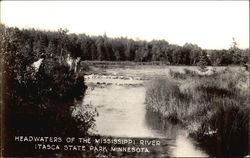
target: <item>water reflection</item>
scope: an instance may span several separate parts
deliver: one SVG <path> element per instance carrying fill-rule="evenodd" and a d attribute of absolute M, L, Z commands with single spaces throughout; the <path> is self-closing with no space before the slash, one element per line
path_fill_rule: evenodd
<path fill-rule="evenodd" d="M 131 88 L 120 86 L 110 86 L 103 88 L 96 88 L 88 94 L 85 98 L 85 103 L 87 104 L 91 103 L 98 111 L 99 115 L 96 119 L 96 126 L 97 134 L 108 136 L 116 136 L 137 137 L 155 137 L 150 130 L 146 128 L 144 120 L 145 112 L 145 107 L 144 103 L 145 97 L 145 91 L 144 87 L 129 87 Z"/>
<path fill-rule="evenodd" d="M 134 137 L 138 137 L 165 138 L 166 141 L 159 150 L 162 151 L 169 149 L 170 156 L 177 157 L 207 157 L 205 156 L 219 157 L 242 156 L 246 156 L 249 148 L 248 143 L 248 119 L 245 119 L 245 113 L 233 109 L 230 111 L 226 111 L 223 113 L 218 113 L 218 116 L 214 116 L 214 120 L 205 123 L 204 126 L 215 127 L 212 129 L 217 129 L 218 133 L 211 135 L 207 135 L 203 132 L 194 134 L 187 133 L 186 130 L 177 124 L 173 124 L 162 118 L 157 114 L 146 110 L 144 102 L 145 100 L 145 88 L 142 86 L 137 87 L 129 86 L 131 87 L 125 86 L 110 85 L 105 87 L 95 87 L 93 91 L 90 91 L 84 100 L 86 104 L 91 104 L 96 108 L 99 113 L 99 117 L 96 118 L 96 125 L 97 133 L 103 136 Z M 232 111 L 237 111 L 237 115 L 233 115 Z M 244 119 L 245 123 L 242 123 Z M 166 148 L 167 145 L 170 148 Z"/>
<path fill-rule="evenodd" d="M 149 110 L 146 110 L 145 119 L 145 124 L 152 132 L 153 130 L 154 135 L 156 135 L 162 137 L 176 138 L 176 136 L 179 134 L 175 131 L 179 131 L 180 127 L 176 125 L 170 123 L 164 119 L 157 113 L 153 112 Z"/>
<path fill-rule="evenodd" d="M 248 131 L 246 127 L 239 128 L 236 130 L 232 130 L 233 124 L 227 124 L 226 121 L 231 122 L 236 122 L 236 120 L 232 121 L 228 121 L 224 115 L 224 120 L 219 119 L 218 116 L 213 119 L 217 120 L 217 123 L 222 124 L 218 130 L 217 128 L 217 133 L 210 134 L 202 133 L 204 132 L 198 133 L 200 132 L 190 134 L 183 128 L 178 125 L 170 123 L 170 122 L 163 118 L 158 114 L 151 111 L 147 111 L 145 117 L 145 122 L 148 127 L 154 132 L 154 134 L 159 136 L 172 139 L 174 144 L 175 148 L 173 148 L 171 156 L 176 157 L 204 157 L 208 156 L 224 158 L 222 157 L 242 157 L 247 155 L 249 147 L 248 144 Z M 210 126 L 211 128 L 213 122 L 206 122 L 204 126 Z M 240 125 L 244 124 L 242 121 Z"/>
<path fill-rule="evenodd" d="M 243 157 L 248 155 L 249 149 L 248 124 L 234 119 L 234 121 L 229 120 L 227 117 L 233 118 L 235 116 L 231 115 L 227 115 L 229 116 L 222 115 L 224 119 L 220 119 L 222 118 L 215 115 L 213 119 L 219 124 L 221 124 L 219 126 L 215 126 L 212 121 L 210 122 L 206 122 L 205 126 L 209 126 L 215 128 L 217 132 L 212 134 L 208 134 L 200 133 L 191 134 L 192 137 L 196 139 L 198 143 L 197 145 L 207 152 L 210 156 L 223 158 L 223 157 L 227 158 L 228 157 Z M 238 114 L 237 119 L 241 116 L 239 115 Z M 237 122 L 238 124 L 235 123 Z"/>
<path fill-rule="evenodd" d="M 209 156 L 198 147 L 193 144 L 196 144 L 196 141 L 190 138 L 188 138 L 188 135 L 186 131 L 179 125 L 170 123 L 170 122 L 165 119 L 164 119 L 157 113 L 148 110 L 146 111 L 145 120 L 146 124 L 155 134 L 165 138 L 169 138 L 172 142 L 173 147 L 170 155 L 173 157 L 207 157 Z"/>
<path fill-rule="evenodd" d="M 146 110 L 144 102 L 145 100 L 145 87 L 129 87 L 131 88 L 120 86 L 111 86 L 103 88 L 96 88 L 88 94 L 85 99 L 85 103 L 90 103 L 97 108 L 99 115 L 96 119 L 96 124 L 97 134 L 104 136 L 132 137 L 162 138 L 162 145 L 153 152 L 158 153 L 166 153 L 161 157 L 168 157 L 169 155 L 173 157 L 184 156 L 189 156 L 193 157 L 197 156 L 201 157 L 208 156 L 194 145 L 195 141 L 188 139 L 185 131 L 179 125 L 175 125 L 170 123 L 156 114 Z"/>

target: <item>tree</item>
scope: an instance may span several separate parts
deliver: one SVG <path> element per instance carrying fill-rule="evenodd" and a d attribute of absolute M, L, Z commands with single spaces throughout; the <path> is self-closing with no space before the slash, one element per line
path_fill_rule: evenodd
<path fill-rule="evenodd" d="M 66 65 L 59 63 L 60 59 L 52 57 L 49 55 L 44 59 L 37 72 L 33 69 L 31 65 L 36 59 L 35 55 L 39 56 L 42 50 L 47 52 L 48 54 L 53 53 L 56 49 L 55 43 L 50 40 L 46 41 L 48 38 L 48 32 L 39 32 L 37 38 L 34 34 L 38 32 L 34 31 L 20 30 L 17 28 L 5 28 L 5 26 L 0 25 L 0 53 L 3 66 L 1 64 L 1 70 L 2 76 L 1 80 L 2 92 L 3 92 L 1 100 L 3 104 L 2 118 L 4 119 L 3 131 L 4 135 L 3 137 L 4 147 L 3 155 L 10 157 L 23 156 L 23 155 L 10 155 L 18 153 L 13 151 L 14 150 L 27 156 L 27 153 L 32 154 L 28 156 L 37 156 L 37 151 L 27 151 L 25 147 L 19 149 L 13 140 L 13 136 L 22 135 L 49 136 L 64 136 L 68 135 L 81 136 L 86 135 L 94 120 L 94 115 L 88 115 L 91 113 L 78 113 L 74 118 L 71 112 L 77 110 L 76 103 L 82 101 L 87 87 L 84 83 L 84 77 L 73 71 Z M 58 57 L 61 54 L 54 54 Z M 45 43 L 50 41 L 48 45 Z M 33 46 L 34 43 L 38 45 Z M 64 43 L 60 41 L 62 45 Z"/>
<path fill-rule="evenodd" d="M 101 61 L 105 60 L 106 58 L 105 50 L 104 45 L 104 38 L 100 36 L 98 36 L 95 44 L 97 49 L 97 59 Z"/>
<path fill-rule="evenodd" d="M 121 56 L 119 51 L 117 49 L 115 52 L 115 57 L 116 61 L 120 61 L 121 60 Z"/>
<path fill-rule="evenodd" d="M 234 37 L 232 40 L 231 48 L 230 46 L 229 53 L 230 57 L 231 55 L 232 60 L 232 64 L 233 64 L 237 65 L 242 63 L 241 58 L 241 51 L 238 47 L 238 45 Z"/>
<path fill-rule="evenodd" d="M 52 41 L 50 41 L 48 47 L 46 49 L 46 51 L 45 51 L 48 56 L 48 57 L 52 57 L 56 55 L 57 48 L 55 43 Z"/>
<path fill-rule="evenodd" d="M 189 53 L 189 62 L 185 63 L 188 65 L 196 65 L 199 59 L 200 54 L 202 50 L 200 47 L 194 44 L 188 43 L 186 43 L 183 47 L 187 48 L 186 49 Z"/>
<path fill-rule="evenodd" d="M 210 64 L 210 62 L 205 51 L 202 51 L 201 55 L 200 55 L 198 64 L 196 64 L 200 67 L 201 71 L 207 71 L 206 67 Z"/>

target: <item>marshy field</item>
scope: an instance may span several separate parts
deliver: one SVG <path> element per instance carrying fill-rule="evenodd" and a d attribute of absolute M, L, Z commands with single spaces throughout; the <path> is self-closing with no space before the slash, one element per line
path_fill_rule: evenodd
<path fill-rule="evenodd" d="M 238 66 L 224 67 L 207 67 L 205 71 L 201 71 L 199 67 L 191 66 L 142 65 L 131 66 L 103 65 L 92 65 L 85 77 L 85 82 L 88 87 L 84 101 L 84 104 L 89 104 L 93 105 L 98 113 L 96 120 L 96 125 L 93 132 L 104 136 L 143 137 L 168 138 L 170 146 L 169 156 L 196 156 L 200 157 L 207 156 L 225 157 L 232 156 L 244 156 L 248 154 L 249 90 L 249 72 L 243 67 Z"/>

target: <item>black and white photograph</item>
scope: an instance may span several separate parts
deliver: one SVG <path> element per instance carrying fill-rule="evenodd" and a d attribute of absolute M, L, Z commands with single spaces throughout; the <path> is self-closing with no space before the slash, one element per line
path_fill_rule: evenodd
<path fill-rule="evenodd" d="M 0 157 L 41 157 L 118 158 L 160 158 L 183 157 L 211 157 L 218 158 L 241 157 L 245 158 L 250 157 L 249 124 L 250 100 L 250 87 L 249 16 L 249 1 L 226 1 L 222 0 L 202 1 L 87 1 L 83 0 L 73 1 L 20 1 L 2 0 L 0 4 L 0 93 L 1 120 Z"/>

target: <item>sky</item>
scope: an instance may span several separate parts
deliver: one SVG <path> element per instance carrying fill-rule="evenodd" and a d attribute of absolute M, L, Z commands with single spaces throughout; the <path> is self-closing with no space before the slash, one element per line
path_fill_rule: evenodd
<path fill-rule="evenodd" d="M 89 35 L 103 35 L 105 32 L 108 37 L 125 37 L 149 41 L 155 39 L 163 39 L 172 44 L 184 45 L 186 43 L 193 43 L 205 49 L 228 49 L 231 45 L 233 36 L 240 48 L 249 48 L 249 1 L 1 1 L 1 23 L 10 26 L 15 26 L 21 28 L 33 28 L 45 30 L 56 30 L 60 28 L 67 28 L 70 33 L 85 33 Z"/>

